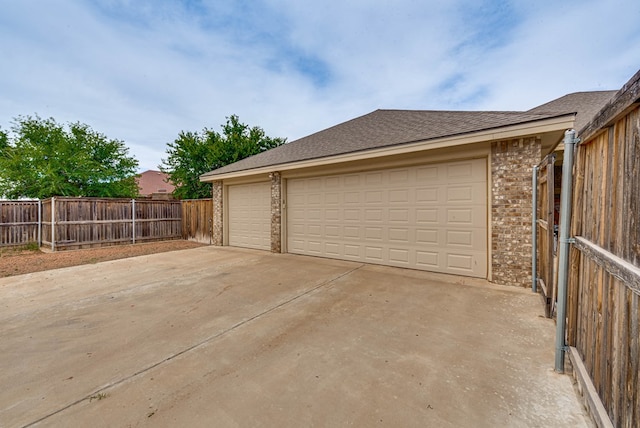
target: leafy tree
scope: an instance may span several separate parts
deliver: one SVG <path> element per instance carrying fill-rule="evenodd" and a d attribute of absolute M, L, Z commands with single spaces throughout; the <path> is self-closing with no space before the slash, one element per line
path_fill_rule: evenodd
<path fill-rule="evenodd" d="M 79 123 L 70 123 L 66 129 L 52 118 L 43 119 L 36 115 L 35 117 L 19 117 L 13 120 L 12 134 L 0 133 L 0 194 L 12 198 L 23 197 L 42 198 L 56 196 L 137 197 L 138 189 L 135 176 L 138 163 L 135 158 L 128 156 L 128 149 L 121 141 L 109 139 L 104 135 L 94 131 L 87 125 Z"/>
<path fill-rule="evenodd" d="M 168 143 L 167 157 L 158 168 L 169 175 L 171 181 L 176 187 L 173 193 L 177 198 L 192 199 L 211 197 L 211 183 L 200 183 L 199 175 L 278 146 L 285 143 L 287 139 L 267 137 L 262 128 L 249 126 L 240 122 L 238 116 L 234 115 L 228 117 L 221 133 L 206 128 L 201 132 L 180 132 L 178 138 L 172 143 Z"/>
<path fill-rule="evenodd" d="M 1 151 L 6 147 L 8 146 L 8 137 L 6 133 L 6 132 L 1 129 L 0 130 L 0 151 Z"/>

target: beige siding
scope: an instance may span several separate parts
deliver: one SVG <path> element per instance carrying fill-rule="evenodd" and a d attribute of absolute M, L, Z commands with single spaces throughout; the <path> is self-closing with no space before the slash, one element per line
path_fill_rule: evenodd
<path fill-rule="evenodd" d="M 485 278 L 487 274 L 487 203 L 486 158 L 403 168 L 386 169 L 359 173 L 297 179 L 290 179 L 287 186 L 287 244 L 289 252 L 404 267 Z"/>
<path fill-rule="evenodd" d="M 271 196 L 270 183 L 257 183 L 228 186 L 228 198 L 229 214 L 228 229 L 229 245 L 234 246 L 249 248 L 270 250 L 271 246 L 270 222 Z"/>

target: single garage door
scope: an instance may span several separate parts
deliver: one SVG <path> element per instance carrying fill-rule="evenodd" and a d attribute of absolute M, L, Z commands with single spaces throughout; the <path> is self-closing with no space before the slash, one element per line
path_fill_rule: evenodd
<path fill-rule="evenodd" d="M 287 250 L 292 253 L 343 259 L 485 278 L 487 274 L 487 194 L 486 159 L 477 159 L 403 168 L 388 169 L 358 173 L 289 180 L 287 184 Z"/>
<path fill-rule="evenodd" d="M 270 231 L 271 212 L 270 205 L 270 182 L 228 186 L 228 192 L 229 216 L 228 227 L 229 245 L 241 247 L 270 250 L 271 246 Z"/>

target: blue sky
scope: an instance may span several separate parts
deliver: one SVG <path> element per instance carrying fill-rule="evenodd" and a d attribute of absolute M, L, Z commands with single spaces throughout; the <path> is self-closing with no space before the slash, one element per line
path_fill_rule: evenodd
<path fill-rule="evenodd" d="M 271 136 L 293 140 L 380 108 L 456 110 L 525 110 L 571 92 L 618 89 L 640 68 L 640 3 L 636 0 L 517 1 L 485 0 L 326 0 L 318 3 L 295 0 L 101 0 L 0 0 L 0 127 L 7 130 L 16 116 L 37 114 L 63 123 L 80 121 L 111 138 L 123 140 L 140 163 L 140 170 L 156 169 L 166 151 L 166 144 L 173 141 L 180 131 L 198 131 L 206 127 L 218 129 L 230 114 L 237 114 L 244 123 L 260 126 Z"/>

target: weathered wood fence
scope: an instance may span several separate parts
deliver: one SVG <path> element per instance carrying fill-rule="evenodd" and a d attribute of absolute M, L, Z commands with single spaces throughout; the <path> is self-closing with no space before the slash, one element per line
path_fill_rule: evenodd
<path fill-rule="evenodd" d="M 172 239 L 186 239 L 209 243 L 213 211 L 212 199 L 180 201 L 139 200 L 107 198 L 80 198 L 56 197 L 38 201 L 0 201 L 0 245 L 10 246 L 23 245 L 32 242 L 37 242 L 54 250 L 73 249 Z"/>
<path fill-rule="evenodd" d="M 555 177 L 554 177 L 556 154 L 551 152 L 537 167 L 537 190 L 536 225 L 537 231 L 536 235 L 537 245 L 537 267 L 536 278 L 538 287 L 544 303 L 546 317 L 552 317 L 555 307 L 556 288 L 555 261 L 554 255 L 555 251 Z"/>
<path fill-rule="evenodd" d="M 573 204 L 572 235 L 576 239 L 571 251 L 567 307 L 567 342 L 577 359 L 573 365 L 583 365 L 595 388 L 605 409 L 614 425 L 620 427 L 640 427 L 640 172 L 640 71 L 634 77 L 581 133 L 582 142 L 577 147 L 574 174 L 575 182 Z"/>
<path fill-rule="evenodd" d="M 213 212 L 213 199 L 191 199 L 181 201 L 182 215 L 182 235 L 183 239 L 191 240 L 207 244 L 211 244 L 212 238 Z"/>
<path fill-rule="evenodd" d="M 23 245 L 32 242 L 39 242 L 41 206 L 39 200 L 28 200 L 6 201 L 0 200 L 0 246 L 10 246 Z"/>

